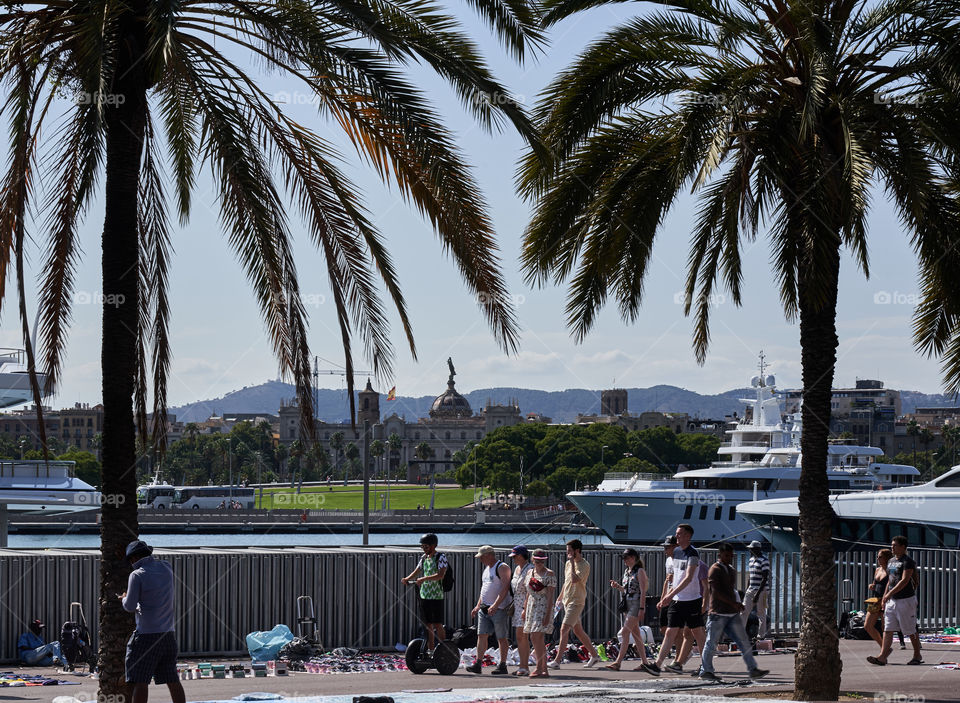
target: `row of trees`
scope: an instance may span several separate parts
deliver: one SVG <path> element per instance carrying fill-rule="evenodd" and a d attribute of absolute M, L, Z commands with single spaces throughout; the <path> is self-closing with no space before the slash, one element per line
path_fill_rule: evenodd
<path fill-rule="evenodd" d="M 478 443 L 469 445 L 454 455 L 455 479 L 462 487 L 477 484 L 501 492 L 523 492 L 531 496 L 562 495 L 578 487 L 596 487 L 608 470 L 634 473 L 671 473 L 683 467 L 705 466 L 715 458 L 721 440 L 711 435 L 675 432 L 665 427 L 628 432 L 621 426 L 598 423 L 586 426 L 531 423 L 496 429 Z"/>

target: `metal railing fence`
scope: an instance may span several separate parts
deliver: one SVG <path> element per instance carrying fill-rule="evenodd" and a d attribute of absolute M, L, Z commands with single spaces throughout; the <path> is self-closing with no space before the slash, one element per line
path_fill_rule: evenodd
<path fill-rule="evenodd" d="M 289 548 L 276 549 L 244 548 L 157 549 L 154 556 L 171 561 L 177 578 L 177 636 L 182 654 L 192 656 L 244 654 L 246 634 L 282 623 L 294 626 L 296 597 L 309 594 L 315 600 L 321 640 L 326 646 L 389 647 L 409 640 L 418 629 L 417 606 L 412 587 L 401 587 L 400 578 L 412 571 L 420 555 L 419 549 L 404 547 Z M 35 617 L 47 623 L 47 637 L 55 639 L 73 601 L 82 602 L 90 627 L 95 630 L 98 616 L 99 576 L 98 554 L 92 550 L 0 550 L 0 662 L 15 661 L 17 639 Z M 910 550 L 920 570 L 920 627 L 926 630 L 958 625 L 960 551 Z M 594 639 L 611 639 L 619 628 L 618 595 L 609 585 L 610 578 L 619 579 L 623 569 L 619 548 L 586 548 L 584 555 L 591 565 L 584 625 Z M 797 633 L 800 613 L 799 554 L 771 553 L 771 629 L 776 637 Z M 447 595 L 446 623 L 453 627 L 469 624 L 469 613 L 479 594 L 479 567 L 472 550 L 443 549 L 455 570 L 455 589 Z M 837 555 L 838 615 L 845 595 L 860 607 L 873 573 L 873 552 Z M 649 579 L 648 596 L 658 596 L 664 578 L 663 551 L 641 551 Z M 562 578 L 564 552 L 552 544 L 548 565 Z M 736 555 L 741 588 L 746 586 L 746 554 Z M 716 552 L 701 550 L 703 558 L 711 564 Z M 648 623 L 656 620 L 656 610 L 648 610 Z M 508 550 L 502 549 L 497 556 L 507 561 Z"/>

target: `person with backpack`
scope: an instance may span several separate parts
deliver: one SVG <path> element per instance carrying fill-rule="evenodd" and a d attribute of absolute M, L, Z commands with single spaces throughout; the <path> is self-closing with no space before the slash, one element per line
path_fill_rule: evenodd
<path fill-rule="evenodd" d="M 914 651 L 914 657 L 906 663 L 913 665 L 923 664 L 917 626 L 917 564 L 907 553 L 908 542 L 906 537 L 899 535 L 892 538 L 891 547 L 894 556 L 887 563 L 888 582 L 886 591 L 883 596 L 880 603 L 884 619 L 884 629 L 881 653 L 877 656 L 866 657 L 869 663 L 879 666 L 885 665 L 892 650 L 893 633 L 898 631 L 909 637 Z"/>
<path fill-rule="evenodd" d="M 515 565 L 511 582 L 512 593 L 514 600 L 512 623 L 515 631 L 520 667 L 514 673 L 518 676 L 524 676 L 529 674 L 530 638 L 524 630 L 523 608 L 527 600 L 528 592 L 526 582 L 528 576 L 534 567 L 530 560 L 529 551 L 525 545 L 518 545 L 513 548 L 510 555 Z"/>
<path fill-rule="evenodd" d="M 136 629 L 128 641 L 125 661 L 126 681 L 132 685 L 132 703 L 147 703 L 150 679 L 159 684 L 167 684 L 172 703 L 185 703 L 185 695 L 177 670 L 178 648 L 174 630 L 175 588 L 173 569 L 169 562 L 152 558 L 153 548 L 139 539 L 128 544 L 125 555 L 132 567 L 126 592 L 119 596 L 125 611 L 136 612 Z"/>
<path fill-rule="evenodd" d="M 420 537 L 420 546 L 424 554 L 411 574 L 401 579 L 402 584 L 406 585 L 413 581 L 419 590 L 419 599 L 421 619 L 427 634 L 427 650 L 423 653 L 426 658 L 431 658 L 435 647 L 435 641 L 445 640 L 444 619 L 444 592 L 452 589 L 452 571 L 444 554 L 437 551 L 438 539 L 437 534 L 429 533 Z M 445 586 L 449 579 L 450 587 Z"/>
<path fill-rule="evenodd" d="M 30 666 L 48 666 L 59 663 L 67 667 L 67 663 L 63 658 L 58 640 L 47 643 L 42 635 L 46 626 L 42 621 L 36 619 L 28 624 L 28 630 L 21 635 L 18 640 L 18 648 L 20 661 L 24 664 Z"/>
<path fill-rule="evenodd" d="M 472 673 L 481 674 L 483 657 L 486 650 L 489 635 L 493 634 L 497 639 L 500 656 L 500 663 L 491 673 L 495 675 L 508 675 L 506 662 L 509 646 L 509 629 L 511 620 L 513 600 L 511 592 L 511 574 L 509 566 L 497 558 L 494 548 L 489 545 L 482 545 L 475 556 L 482 564 L 481 581 L 481 590 L 477 603 L 471 612 L 471 618 L 478 618 L 478 628 L 477 657 L 474 664 L 465 668 Z"/>

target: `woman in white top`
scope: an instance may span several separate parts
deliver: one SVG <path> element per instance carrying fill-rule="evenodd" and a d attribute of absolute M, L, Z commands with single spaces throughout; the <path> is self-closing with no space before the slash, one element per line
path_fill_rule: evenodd
<path fill-rule="evenodd" d="M 513 673 L 518 676 L 524 676 L 529 674 L 530 641 L 528 636 L 524 631 L 523 607 L 526 602 L 528 593 L 526 581 L 529 572 L 533 569 L 533 565 L 529 560 L 529 550 L 523 545 L 517 545 L 510 553 L 515 565 L 511 582 L 514 599 L 514 613 L 512 617 L 512 624 L 515 630 L 520 667 Z"/>

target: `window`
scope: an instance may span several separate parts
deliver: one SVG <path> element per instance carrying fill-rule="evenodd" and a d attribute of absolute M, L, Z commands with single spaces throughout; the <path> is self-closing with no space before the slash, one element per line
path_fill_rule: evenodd
<path fill-rule="evenodd" d="M 735 518 L 736 514 L 736 506 L 730 506 L 729 511 L 728 520 L 732 522 Z"/>
<path fill-rule="evenodd" d="M 708 506 L 704 505 L 702 506 L 701 506 L 698 519 L 701 520 L 705 520 L 706 518 L 707 510 Z"/>
<path fill-rule="evenodd" d="M 466 432 L 461 432 L 460 437 L 461 440 L 466 440 Z"/>
<path fill-rule="evenodd" d="M 479 431 L 477 431 L 476 434 L 476 439 L 478 439 L 478 440 L 482 438 L 482 433 Z"/>
<path fill-rule="evenodd" d="M 935 485 L 939 488 L 955 488 L 960 487 L 960 472 L 940 479 Z"/>
<path fill-rule="evenodd" d="M 451 440 L 451 433 L 452 432 L 448 431 L 445 434 L 445 439 L 449 440 L 450 438 Z"/>
<path fill-rule="evenodd" d="M 419 440 L 420 438 L 420 434 L 419 432 L 415 432 L 414 434 L 414 438 L 415 440 Z"/>
<path fill-rule="evenodd" d="M 688 504 L 685 508 L 683 518 L 684 520 L 688 520 L 691 518 L 692 512 L 692 505 Z"/>
<path fill-rule="evenodd" d="M 87 427 L 93 427 L 93 420 L 92 418 L 88 418 L 87 423 Z"/>
<path fill-rule="evenodd" d="M 714 516 L 713 520 L 718 521 L 721 519 L 722 515 L 722 505 L 717 505 L 715 509 Z"/>

